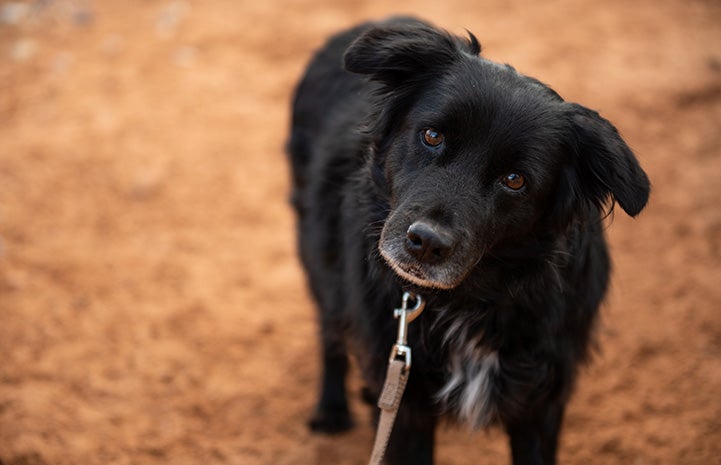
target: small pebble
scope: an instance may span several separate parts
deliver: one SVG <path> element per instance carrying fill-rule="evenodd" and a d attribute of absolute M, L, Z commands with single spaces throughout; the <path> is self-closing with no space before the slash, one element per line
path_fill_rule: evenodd
<path fill-rule="evenodd" d="M 162 38 L 169 38 L 173 36 L 181 22 L 189 13 L 190 7 L 187 2 L 178 0 L 170 3 L 160 12 L 155 24 L 155 29 L 156 35 Z"/>
<path fill-rule="evenodd" d="M 74 55 L 70 52 L 64 51 L 56 55 L 52 62 L 51 68 L 54 74 L 63 74 L 68 71 L 74 62 Z"/>
<path fill-rule="evenodd" d="M 196 58 L 197 53 L 195 48 L 188 46 L 184 46 L 182 47 L 178 47 L 174 52 L 172 58 L 173 63 L 177 66 L 185 68 L 190 68 L 195 64 Z"/>
<path fill-rule="evenodd" d="M 109 35 L 102 39 L 100 46 L 100 51 L 106 55 L 115 56 L 122 52 L 125 44 L 124 38 L 122 36 L 115 34 Z"/>
<path fill-rule="evenodd" d="M 28 4 L 17 2 L 12 2 L 4 4 L 0 8 L 0 22 L 7 24 L 16 25 L 20 23 L 29 16 L 30 8 Z"/>
<path fill-rule="evenodd" d="M 37 51 L 37 46 L 36 42 L 30 39 L 20 39 L 13 44 L 10 49 L 10 56 L 12 60 L 20 62 L 25 61 L 33 57 Z"/>

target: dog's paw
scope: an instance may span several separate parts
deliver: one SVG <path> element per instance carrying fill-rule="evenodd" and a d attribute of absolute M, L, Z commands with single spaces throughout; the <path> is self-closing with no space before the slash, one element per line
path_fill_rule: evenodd
<path fill-rule="evenodd" d="M 333 434 L 341 433 L 349 430 L 354 426 L 353 421 L 347 407 L 319 407 L 310 419 L 308 423 L 309 428 L 314 432 Z"/>

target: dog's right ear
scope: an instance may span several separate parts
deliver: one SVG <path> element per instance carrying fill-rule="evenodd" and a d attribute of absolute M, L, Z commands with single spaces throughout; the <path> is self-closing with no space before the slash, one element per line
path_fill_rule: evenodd
<path fill-rule="evenodd" d="M 587 198 L 599 206 L 603 205 L 609 196 L 620 204 L 623 210 L 630 216 L 637 216 L 649 200 L 650 186 L 649 179 L 631 150 L 613 125 L 594 111 L 577 104 L 568 104 L 569 115 L 573 132 L 575 162 L 577 167 L 578 185 L 576 190 L 583 192 Z"/>
<path fill-rule="evenodd" d="M 385 23 L 381 23 L 366 31 L 355 40 L 346 51 L 344 57 L 345 68 L 349 71 L 370 76 L 374 80 L 379 81 L 391 87 L 407 82 L 414 82 L 431 72 L 439 70 L 449 65 L 460 56 L 459 41 L 449 34 L 420 21 L 392 20 Z M 471 33 L 468 46 L 470 52 L 478 53 L 481 47 Z"/>

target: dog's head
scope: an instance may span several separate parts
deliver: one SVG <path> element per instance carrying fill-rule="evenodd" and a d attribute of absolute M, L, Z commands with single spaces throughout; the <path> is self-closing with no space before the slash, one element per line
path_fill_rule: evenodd
<path fill-rule="evenodd" d="M 594 216 L 598 221 L 598 209 L 616 203 L 632 217 L 642 210 L 649 196 L 649 182 L 632 152 L 611 123 L 585 107 L 566 102 L 547 86 L 510 68 L 479 57 L 480 47 L 472 33 L 466 41 L 421 22 L 396 21 L 378 25 L 362 34 L 345 52 L 346 70 L 367 75 L 378 84 L 376 110 L 369 128 L 373 138 L 377 182 L 381 185 L 391 209 L 382 231 L 379 245 L 380 253 L 398 275 L 419 286 L 446 289 L 457 287 L 485 255 L 520 247 L 542 236 L 558 234 L 579 218 Z"/>

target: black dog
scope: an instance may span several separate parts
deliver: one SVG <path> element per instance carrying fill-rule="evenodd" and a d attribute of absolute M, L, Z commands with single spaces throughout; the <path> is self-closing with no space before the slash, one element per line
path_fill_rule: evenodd
<path fill-rule="evenodd" d="M 424 296 L 428 309 L 409 329 L 414 364 L 386 455 L 389 464 L 432 464 L 435 426 L 444 416 L 479 428 L 498 423 L 507 428 L 514 464 L 553 464 L 564 411 L 580 363 L 587 359 L 593 326 L 609 279 L 609 260 L 601 223 L 617 202 L 628 215 L 636 216 L 648 202 L 649 180 L 614 127 L 592 110 L 566 101 L 539 81 L 519 74 L 512 67 L 482 59 L 476 37 L 459 38 L 411 18 L 394 18 L 384 22 L 364 24 L 334 37 L 316 54 L 296 91 L 289 148 L 294 182 L 293 203 L 298 215 L 300 255 L 320 310 L 324 369 L 320 400 L 310 427 L 332 433 L 351 427 L 344 384 L 347 365 L 346 342 L 358 360 L 370 393 L 377 396 L 383 383 L 388 356 L 395 340 L 397 323 L 391 315 L 405 289 Z"/>

